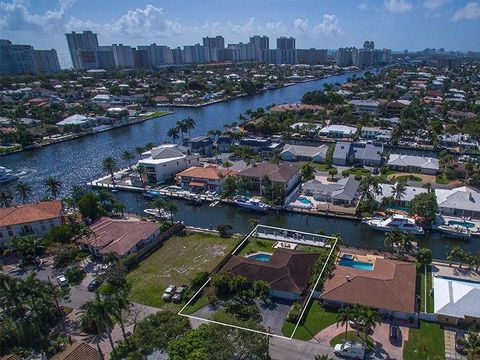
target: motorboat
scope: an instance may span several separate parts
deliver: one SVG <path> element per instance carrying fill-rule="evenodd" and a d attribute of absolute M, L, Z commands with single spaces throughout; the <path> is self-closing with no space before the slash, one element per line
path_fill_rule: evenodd
<path fill-rule="evenodd" d="M 157 190 L 147 190 L 147 191 L 143 193 L 143 195 L 145 198 L 152 199 L 158 198 L 160 196 L 160 192 Z"/>
<path fill-rule="evenodd" d="M 469 240 L 474 234 L 471 230 L 462 226 L 457 225 L 453 225 L 443 224 L 441 225 L 435 226 L 434 229 L 448 236 L 465 240 Z"/>
<path fill-rule="evenodd" d="M 144 212 L 145 213 L 151 216 L 153 216 L 157 218 L 167 218 L 167 219 L 172 217 L 172 214 L 162 209 L 161 210 L 153 208 L 149 209 L 145 209 Z"/>
<path fill-rule="evenodd" d="M 264 212 L 268 210 L 269 206 L 266 204 L 257 199 L 253 198 L 248 198 L 241 196 L 239 196 L 233 199 L 234 203 L 243 208 L 251 210 Z"/>
<path fill-rule="evenodd" d="M 11 170 L 0 166 L 0 183 L 8 183 L 6 182 L 14 181 L 19 179 L 19 176 L 16 174 Z"/>
<path fill-rule="evenodd" d="M 424 229 L 420 226 L 416 224 L 414 219 L 403 215 L 395 214 L 386 219 L 382 218 L 374 218 L 364 221 L 365 224 L 374 229 L 385 232 L 390 232 L 397 229 L 403 232 L 410 233 L 416 235 L 424 235 Z"/>

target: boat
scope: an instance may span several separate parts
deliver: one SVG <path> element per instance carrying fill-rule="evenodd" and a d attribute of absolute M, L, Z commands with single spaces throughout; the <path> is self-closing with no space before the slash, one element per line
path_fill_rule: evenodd
<path fill-rule="evenodd" d="M 162 210 L 151 208 L 153 209 L 145 209 L 144 212 L 145 213 L 151 216 L 153 216 L 157 218 L 171 218 L 172 216 L 172 214 L 162 209 Z"/>
<path fill-rule="evenodd" d="M 374 229 L 385 232 L 390 232 L 397 229 L 403 232 L 410 233 L 416 235 L 424 235 L 424 229 L 420 226 L 415 223 L 415 220 L 404 215 L 395 214 L 386 219 L 382 218 L 374 218 L 364 221 L 365 224 Z"/>
<path fill-rule="evenodd" d="M 142 194 L 145 198 L 152 199 L 156 198 L 160 196 L 160 192 L 156 190 L 148 190 Z"/>
<path fill-rule="evenodd" d="M 13 173 L 13 171 L 4 167 L 0 166 L 0 183 L 6 183 L 12 181 L 18 180 L 19 178 L 19 176 L 17 174 Z"/>
<path fill-rule="evenodd" d="M 233 200 L 235 204 L 243 208 L 251 210 L 264 212 L 268 210 L 269 206 L 266 204 L 257 199 L 253 198 L 248 199 L 248 198 L 242 196 L 238 196 Z"/>
<path fill-rule="evenodd" d="M 198 206 L 202 205 L 203 201 L 199 196 L 191 195 L 190 196 L 186 196 L 185 198 L 188 202 L 189 204 Z"/>
<path fill-rule="evenodd" d="M 468 240 L 475 234 L 467 228 L 457 225 L 453 225 L 443 224 L 441 225 L 435 226 L 434 229 L 451 237 L 456 238 L 467 240 Z"/>

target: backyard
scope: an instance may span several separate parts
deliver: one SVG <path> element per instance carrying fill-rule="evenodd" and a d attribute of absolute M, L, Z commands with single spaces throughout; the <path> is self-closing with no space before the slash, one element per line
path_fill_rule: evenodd
<path fill-rule="evenodd" d="M 411 328 L 409 331 L 409 339 L 405 342 L 403 355 L 405 360 L 415 360 L 428 359 L 433 360 L 445 358 L 445 346 L 443 329 L 437 324 L 431 323 L 424 321 L 420 321 L 420 327 L 417 329 Z"/>
<path fill-rule="evenodd" d="M 178 285 L 189 284 L 193 276 L 200 271 L 210 272 L 225 256 L 236 244 L 239 238 L 222 238 L 216 235 L 204 233 L 187 233 L 189 234 L 176 236 L 166 241 L 164 245 L 141 262 L 138 267 L 128 274 L 127 279 L 132 285 L 131 300 L 136 302 L 155 307 L 164 307 L 173 310 L 178 310 L 182 304 L 165 303 L 162 299 L 163 292 L 168 285 L 173 284 Z"/>
<path fill-rule="evenodd" d="M 432 288 L 432 284 L 433 280 L 430 266 L 427 267 L 427 275 L 425 278 L 425 270 L 422 266 L 417 272 L 417 289 L 419 289 L 419 294 L 421 298 L 420 310 L 421 312 L 432 313 L 434 312 L 434 298 Z"/>
<path fill-rule="evenodd" d="M 275 243 L 274 241 L 257 238 L 256 238 L 252 236 L 243 246 L 240 250 L 240 252 L 236 255 L 240 256 L 244 256 L 251 253 L 260 252 L 266 252 L 273 253 L 274 249 L 273 246 Z"/>

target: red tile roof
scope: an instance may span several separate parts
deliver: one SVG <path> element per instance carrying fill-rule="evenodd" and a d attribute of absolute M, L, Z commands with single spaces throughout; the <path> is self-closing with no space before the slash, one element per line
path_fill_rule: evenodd
<path fill-rule="evenodd" d="M 232 175 L 235 173 L 233 170 L 227 170 L 217 168 L 217 166 L 213 165 L 208 165 L 204 167 L 198 166 L 193 166 L 177 174 L 178 177 L 189 177 L 199 179 L 218 180 L 225 177 L 225 176 Z"/>
<path fill-rule="evenodd" d="M 44 220 L 55 219 L 61 217 L 62 211 L 62 203 L 58 199 L 53 201 L 47 201 L 31 204 L 17 206 L 6 208 L 0 208 L 0 227 L 18 225 Z"/>
<path fill-rule="evenodd" d="M 319 255 L 314 253 L 310 253 L 284 249 L 276 249 L 269 261 L 261 261 L 239 256 L 232 256 L 220 271 L 220 273 L 227 272 L 236 275 L 241 275 L 246 277 L 251 282 L 258 280 L 263 280 L 269 283 L 272 289 L 276 290 L 301 294 L 307 289 L 309 276 Z"/>
<path fill-rule="evenodd" d="M 78 241 L 100 249 L 100 253 L 104 254 L 113 252 L 120 256 L 124 255 L 138 243 L 143 240 L 148 238 L 161 228 L 158 224 L 151 222 L 128 220 L 120 220 L 103 217 L 89 227 L 93 234 L 92 236 L 84 238 Z"/>
<path fill-rule="evenodd" d="M 372 271 L 337 265 L 332 277 L 326 281 L 321 298 L 327 300 L 351 304 L 362 304 L 373 308 L 384 309 L 408 313 L 415 312 L 415 306 L 416 264 L 413 262 L 406 262 L 381 258 L 376 258 Z"/>
<path fill-rule="evenodd" d="M 50 360 L 100 360 L 101 358 L 98 350 L 87 344 L 83 342 L 75 342 L 62 352 L 55 355 Z"/>

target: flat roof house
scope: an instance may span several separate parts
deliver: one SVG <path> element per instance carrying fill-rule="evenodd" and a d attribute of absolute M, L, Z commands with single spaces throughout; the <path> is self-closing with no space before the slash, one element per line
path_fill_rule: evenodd
<path fill-rule="evenodd" d="M 192 153 L 189 148 L 174 144 L 164 144 L 149 151 L 142 153 L 142 159 L 138 161 L 138 165 L 142 165 L 145 167 L 147 175 L 147 180 L 152 183 L 164 181 L 173 177 L 179 172 L 184 170 L 192 166 L 200 166 L 200 155 L 197 153 Z"/>
<path fill-rule="evenodd" d="M 371 270 L 359 269 L 338 263 L 331 278 L 327 279 L 320 297 L 327 305 L 340 307 L 361 304 L 378 310 L 385 315 L 406 319 L 410 316 L 415 316 L 415 309 L 416 262 L 407 262 L 379 257 L 375 257 Z"/>
<path fill-rule="evenodd" d="M 319 133 L 321 137 L 322 136 L 337 138 L 347 138 L 352 137 L 356 134 L 357 130 L 357 128 L 355 127 L 343 125 L 328 125 L 321 129 Z"/>
<path fill-rule="evenodd" d="M 232 256 L 221 269 L 219 273 L 229 273 L 233 275 L 238 275 L 245 276 L 249 282 L 260 280 L 268 282 L 271 287 L 270 296 L 293 300 L 298 299 L 305 294 L 308 288 L 308 282 L 310 274 L 320 254 L 284 249 L 279 248 L 275 250 L 271 257 L 268 261 L 262 261 L 240 256 Z"/>
<path fill-rule="evenodd" d="M 438 159 L 430 157 L 426 157 L 410 155 L 394 154 L 390 154 L 387 164 L 390 169 L 394 170 L 398 170 L 408 172 L 419 172 L 425 174 L 432 175 L 436 175 L 439 171 L 439 164 Z"/>
<path fill-rule="evenodd" d="M 370 114 L 376 116 L 379 114 L 380 104 L 378 101 L 366 100 L 351 100 L 348 104 L 353 105 L 354 109 L 354 112 L 358 114 Z"/>
<path fill-rule="evenodd" d="M 361 137 L 364 139 L 372 139 L 377 140 L 383 142 L 387 142 L 391 140 L 391 130 L 387 129 L 384 129 L 380 127 L 373 127 L 363 126 L 361 129 Z"/>
<path fill-rule="evenodd" d="M 52 227 L 62 224 L 62 203 L 58 200 L 46 201 L 30 204 L 9 207 L 7 208 L 0 208 L 0 245 L 7 243 L 15 236 L 33 235 L 42 236 L 46 234 Z"/>
<path fill-rule="evenodd" d="M 192 191 L 202 191 L 207 190 L 220 191 L 226 177 L 235 174 L 236 172 L 232 170 L 220 169 L 215 165 L 208 165 L 204 167 L 200 166 L 193 166 L 177 174 L 177 178 L 182 188 Z"/>
<path fill-rule="evenodd" d="M 251 147 L 254 153 L 261 153 L 270 154 L 277 153 L 281 151 L 284 145 L 284 143 L 280 141 L 273 141 L 269 138 L 241 138 L 239 144 L 241 146 L 246 146 Z"/>
<path fill-rule="evenodd" d="M 190 139 L 186 139 L 184 142 L 184 146 L 185 146 L 189 147 L 192 151 L 192 153 L 197 153 L 206 156 L 211 156 L 212 154 L 214 142 L 210 137 L 204 136 L 199 136 Z"/>
<path fill-rule="evenodd" d="M 79 243 L 92 254 L 100 257 L 111 252 L 115 253 L 118 257 L 125 257 L 129 255 L 140 251 L 144 248 L 148 249 L 155 245 L 159 238 L 161 232 L 159 224 L 151 222 L 132 220 L 122 220 L 103 217 L 89 226 L 92 235 L 80 239 Z"/>
<path fill-rule="evenodd" d="M 261 162 L 263 163 L 254 164 L 250 167 L 243 170 L 237 173 L 237 176 L 242 177 L 246 177 L 250 179 L 250 185 L 253 190 L 258 192 L 261 194 L 262 189 L 261 182 L 262 177 L 267 176 L 273 184 L 280 184 L 285 190 L 285 194 L 290 193 L 293 188 L 300 182 L 300 173 L 298 168 L 293 164 L 286 163 L 276 164 L 268 162 Z"/>
<path fill-rule="evenodd" d="M 323 145 L 316 147 L 312 146 L 292 145 L 285 145 L 282 152 L 280 154 L 281 158 L 286 161 L 311 161 L 317 163 L 321 163 L 325 161 L 326 156 L 329 146 Z"/>
<path fill-rule="evenodd" d="M 338 180 L 338 182 L 325 184 L 317 180 L 309 180 L 302 185 L 302 190 L 305 195 L 311 196 L 318 201 L 329 202 L 338 205 L 343 205 L 350 206 L 354 205 L 357 199 L 357 193 L 360 183 L 352 175 Z"/>

